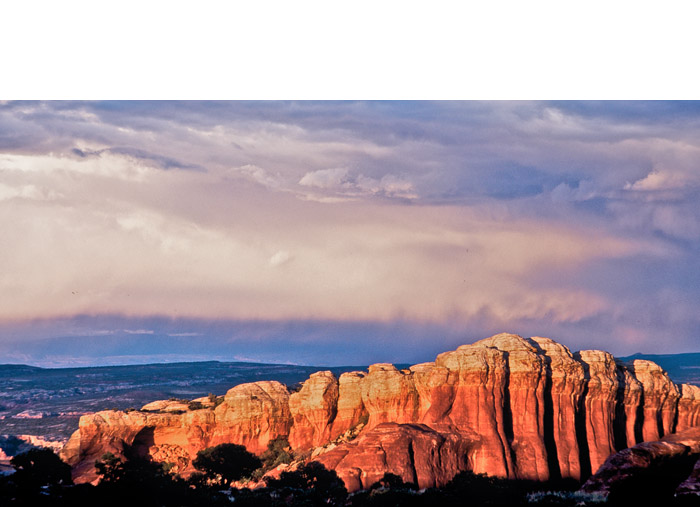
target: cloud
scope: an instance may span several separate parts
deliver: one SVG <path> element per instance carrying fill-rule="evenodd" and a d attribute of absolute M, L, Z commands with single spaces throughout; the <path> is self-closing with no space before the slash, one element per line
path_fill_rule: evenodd
<path fill-rule="evenodd" d="M 0 183 L 0 201 L 17 198 L 21 199 L 36 200 L 46 200 L 58 198 L 57 194 L 49 189 L 41 189 L 34 185 L 29 185 L 13 186 L 2 183 Z"/>
<path fill-rule="evenodd" d="M 681 188 L 688 183 L 688 179 L 684 175 L 667 171 L 662 171 L 654 170 L 643 178 L 638 180 L 633 183 L 627 183 L 624 188 L 627 190 L 651 191 L 662 190 L 673 190 Z"/>
<path fill-rule="evenodd" d="M 137 335 L 150 335 L 154 334 L 154 330 L 140 329 L 124 329 L 123 331 L 128 334 Z"/>
<path fill-rule="evenodd" d="M 560 183 L 550 192 L 551 198 L 554 202 L 577 202 L 586 201 L 599 196 L 598 191 L 590 181 L 579 181 L 576 186 L 571 186 L 566 183 Z"/>
<path fill-rule="evenodd" d="M 270 265 L 274 267 L 282 265 L 290 261 L 293 257 L 289 252 L 284 250 L 280 250 L 275 253 L 269 260 Z"/>
<path fill-rule="evenodd" d="M 252 164 L 247 164 L 230 170 L 231 174 L 248 178 L 265 187 L 272 189 L 276 189 L 282 187 L 283 181 L 279 175 L 273 175 L 264 169 Z"/>
<path fill-rule="evenodd" d="M 306 173 L 299 181 L 299 185 L 327 191 L 338 196 L 343 196 L 354 198 L 365 196 L 381 196 L 393 198 L 412 199 L 418 199 L 414 184 L 405 178 L 390 174 L 385 174 L 379 179 L 370 177 L 363 174 L 351 175 L 349 170 L 344 168 L 335 168 L 315 171 Z M 344 199 L 336 199 L 326 196 L 326 202 L 343 202 Z"/>
<path fill-rule="evenodd" d="M 348 180 L 348 169 L 344 168 L 334 168 L 330 169 L 324 169 L 306 173 L 299 181 L 299 185 L 317 188 L 338 190 L 352 185 L 351 181 Z"/>
<path fill-rule="evenodd" d="M 82 149 L 75 147 L 70 152 L 80 158 L 99 157 L 105 153 L 110 154 L 122 155 L 140 161 L 144 161 L 162 169 L 180 169 L 200 171 L 206 170 L 202 166 L 195 164 L 188 164 L 172 158 L 151 153 L 137 148 L 127 147 L 113 147 L 96 150 Z"/>
<path fill-rule="evenodd" d="M 659 291 L 683 294 L 692 301 L 700 295 L 699 285 L 690 286 L 700 245 L 699 119 L 696 104 L 488 102 L 46 102 L 0 104 L 0 226 L 6 248 L 0 250 L 0 293 L 8 295 L 0 309 L 2 322 L 119 313 L 134 319 L 156 314 L 172 318 L 267 320 L 305 319 L 380 322 L 409 319 L 413 322 L 452 323 L 485 331 L 510 323 L 574 333 L 581 343 L 613 330 L 641 329 L 633 317 L 655 307 Z M 691 333 L 695 325 L 685 313 L 668 324 L 676 333 Z M 653 332 L 642 331 L 646 343 L 653 344 Z M 653 278 L 656 283 L 640 288 L 639 281 Z M 660 279 L 652 274 L 671 272 L 675 276 Z M 146 325 L 114 329 L 154 329 Z"/>

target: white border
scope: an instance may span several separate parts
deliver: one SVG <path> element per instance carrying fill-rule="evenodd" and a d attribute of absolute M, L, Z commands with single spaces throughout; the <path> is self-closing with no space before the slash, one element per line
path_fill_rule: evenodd
<path fill-rule="evenodd" d="M 690 2 L 648 3 L 623 1 L 562 2 L 558 1 L 419 2 L 378 0 L 346 2 L 314 1 L 207 1 L 193 2 L 152 0 L 108 2 L 70 0 L 9 2 L 0 9 L 0 99 L 282 99 L 505 99 L 603 99 L 698 98 L 698 69 L 694 53 L 698 45 L 695 13 Z"/>

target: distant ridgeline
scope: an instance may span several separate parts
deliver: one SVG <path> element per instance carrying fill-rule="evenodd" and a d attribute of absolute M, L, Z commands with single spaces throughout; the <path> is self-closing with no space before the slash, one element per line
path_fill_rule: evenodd
<path fill-rule="evenodd" d="M 158 462 L 168 463 L 171 471 L 185 475 L 193 472 L 192 461 L 199 450 L 225 443 L 240 444 L 259 455 L 265 452 L 270 442 L 283 437 L 298 460 L 318 462 L 336 471 L 350 491 L 369 487 L 389 472 L 421 487 L 443 486 L 460 471 L 469 470 L 494 476 L 542 481 L 561 478 L 585 479 L 597 471 L 611 454 L 642 442 L 650 442 L 700 425 L 700 387 L 675 384 L 658 364 L 641 359 L 624 362 L 603 351 L 589 350 L 573 353 L 564 346 L 546 338 L 525 338 L 510 334 L 500 334 L 437 356 L 436 361 L 399 369 L 389 364 L 374 364 L 366 371 L 313 373 L 299 388 L 290 389 L 278 381 L 260 381 L 235 386 L 222 397 L 213 396 L 188 403 L 178 400 L 155 402 L 133 411 L 105 411 L 81 417 L 80 426 L 63 449 L 62 456 L 72 467 L 76 482 L 96 479 L 94 464 L 105 452 L 146 456 Z"/>

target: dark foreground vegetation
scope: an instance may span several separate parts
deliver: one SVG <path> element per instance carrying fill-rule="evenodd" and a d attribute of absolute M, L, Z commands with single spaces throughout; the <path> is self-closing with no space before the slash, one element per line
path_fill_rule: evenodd
<path fill-rule="evenodd" d="M 576 492 L 580 484 L 573 482 L 546 483 L 499 479 L 464 471 L 442 488 L 421 490 L 393 474 L 387 474 L 367 490 L 349 494 L 336 474 L 318 463 L 312 462 L 293 471 L 282 472 L 278 479 L 267 479 L 267 487 L 255 489 L 230 487 L 235 481 L 262 475 L 265 471 L 290 458 L 282 441 L 273 441 L 262 460 L 247 452 L 243 446 L 226 444 L 201 451 L 193 464 L 199 470 L 186 479 L 170 473 L 167 466 L 137 457 L 123 459 L 107 453 L 95 465 L 101 480 L 97 486 L 87 484 L 73 485 L 69 468 L 49 449 L 34 449 L 11 460 L 15 473 L 0 478 L 0 506 L 116 506 L 125 507 L 148 506 L 235 506 L 239 507 L 258 506 L 286 507 L 339 506 L 407 507 L 496 506 L 516 507 L 529 505 L 556 506 L 600 505 L 602 499 Z M 618 506 L 634 504 L 641 505 L 685 506 L 698 504 L 674 498 L 672 488 L 659 488 L 647 476 L 641 480 L 632 479 L 612 492 L 605 505 Z"/>

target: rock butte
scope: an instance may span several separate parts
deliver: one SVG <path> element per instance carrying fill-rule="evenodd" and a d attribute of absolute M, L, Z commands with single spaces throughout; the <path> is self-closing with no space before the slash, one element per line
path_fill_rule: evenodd
<path fill-rule="evenodd" d="M 624 365 L 604 351 L 587 350 L 572 354 L 568 348 L 545 337 L 526 338 L 503 333 L 439 355 L 435 361 L 400 370 L 389 364 L 374 364 L 365 372 L 344 373 L 338 379 L 328 370 L 312 374 L 298 392 L 290 393 L 282 383 L 270 381 L 238 385 L 227 392 L 221 404 L 203 403 L 204 409 L 186 411 L 162 401 L 148 404 L 140 412 L 103 411 L 81 417 L 79 426 L 62 451 L 62 458 L 72 466 L 76 482 L 95 481 L 94 461 L 108 451 L 121 456 L 127 451 L 174 464 L 176 472 L 192 472 L 191 461 L 199 450 L 222 443 L 237 443 L 260 455 L 271 439 L 286 436 L 292 448 L 336 471 L 351 491 L 367 487 L 388 471 L 422 487 L 445 485 L 457 472 L 467 470 L 501 477 L 546 480 L 552 478 L 585 479 L 600 468 L 611 454 L 646 441 L 656 441 L 669 434 L 700 426 L 700 388 L 688 385 L 677 386 L 657 364 L 639 359 Z"/>

